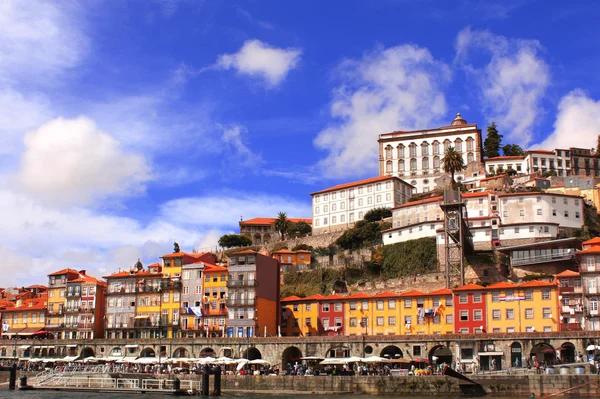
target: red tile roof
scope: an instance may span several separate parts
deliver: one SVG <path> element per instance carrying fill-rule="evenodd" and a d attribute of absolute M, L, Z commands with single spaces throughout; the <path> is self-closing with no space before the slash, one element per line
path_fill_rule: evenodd
<path fill-rule="evenodd" d="M 47 276 L 53 276 L 67 274 L 79 274 L 79 271 L 72 269 L 67 268 L 50 274 Z"/>
<path fill-rule="evenodd" d="M 396 293 L 387 291 L 388 292 L 379 293 L 373 296 L 376 298 L 396 297 L 400 296 Z"/>
<path fill-rule="evenodd" d="M 300 297 L 293 295 L 295 296 L 291 296 L 281 299 L 280 302 L 293 302 L 301 300 L 303 300 L 303 298 L 298 298 Z"/>
<path fill-rule="evenodd" d="M 427 295 L 433 296 L 434 295 L 450 295 L 452 294 L 452 290 L 448 289 L 442 289 L 434 291 L 428 293 Z"/>
<path fill-rule="evenodd" d="M 286 249 L 282 249 L 272 252 L 272 254 L 282 253 L 289 254 L 294 254 L 294 251 L 293 251 Z"/>
<path fill-rule="evenodd" d="M 40 298 L 34 298 L 25 300 L 21 306 L 9 308 L 5 309 L 4 312 L 15 312 L 22 311 L 35 310 L 46 309 L 47 305 L 47 297 L 42 297 Z"/>
<path fill-rule="evenodd" d="M 514 289 L 519 287 L 515 284 L 511 282 L 497 282 L 499 283 L 492 284 L 488 286 L 487 285 L 487 289 Z"/>
<path fill-rule="evenodd" d="M 506 174 L 500 174 L 502 175 L 498 175 L 485 178 L 481 179 L 480 182 L 494 180 L 506 177 L 508 175 Z"/>
<path fill-rule="evenodd" d="M 596 237 L 589 240 L 583 242 L 582 245 L 593 245 L 595 244 L 600 245 L 600 237 Z"/>
<path fill-rule="evenodd" d="M 494 157 L 485 159 L 486 163 L 487 161 L 504 160 L 519 159 L 524 160 L 525 156 L 496 156 L 498 157 Z"/>
<path fill-rule="evenodd" d="M 254 218 L 249 220 L 241 221 L 238 223 L 241 225 L 270 225 L 274 223 L 277 219 L 275 218 Z M 288 218 L 287 220 L 293 223 L 297 223 L 301 221 L 303 221 L 307 223 L 308 224 L 312 224 L 312 219 L 308 218 Z"/>
<path fill-rule="evenodd" d="M 332 294 L 334 295 L 324 296 L 320 299 L 323 300 L 337 300 L 343 299 L 347 298 L 343 296 L 338 294 Z"/>
<path fill-rule="evenodd" d="M 370 178 L 358 181 L 347 183 L 337 185 L 326 189 L 311 193 L 310 196 L 314 195 L 334 191 L 354 187 L 366 184 L 375 183 L 390 180 L 397 180 L 404 183 L 404 184 L 409 185 L 409 184 L 394 176 L 379 176 Z"/>
<path fill-rule="evenodd" d="M 418 290 L 413 290 L 406 292 L 399 295 L 401 297 L 410 297 L 419 296 L 423 296 L 427 295 L 423 292 Z"/>
<path fill-rule="evenodd" d="M 544 282 L 536 280 L 533 280 L 528 282 L 520 284 L 519 287 L 554 287 L 558 285 L 554 282 Z"/>
<path fill-rule="evenodd" d="M 132 273 L 129 271 L 123 271 L 117 272 L 107 276 L 102 277 L 108 279 L 113 278 L 138 277 L 144 276 L 149 277 L 162 277 L 162 273 L 152 273 L 146 270 L 141 270 L 143 271 L 134 271 L 136 272 Z"/>
<path fill-rule="evenodd" d="M 43 285 L 33 284 L 35 285 L 31 285 L 27 287 L 24 288 L 29 289 L 36 289 L 34 288 L 41 289 L 47 289 L 48 287 Z"/>
<path fill-rule="evenodd" d="M 583 250 L 577 251 L 578 254 L 595 254 L 600 253 L 600 246 L 597 245 Z"/>
<path fill-rule="evenodd" d="M 466 291 L 477 290 L 481 290 L 485 289 L 485 287 L 475 284 L 468 284 L 461 287 L 454 288 L 453 292 L 454 291 Z"/>
<path fill-rule="evenodd" d="M 364 293 L 360 292 L 361 293 L 356 293 L 351 295 L 346 298 L 350 299 L 361 299 L 370 298 L 370 296 Z"/>
<path fill-rule="evenodd" d="M 580 273 L 578 272 L 573 271 L 569 270 L 566 270 L 556 275 L 555 277 L 580 277 Z"/>

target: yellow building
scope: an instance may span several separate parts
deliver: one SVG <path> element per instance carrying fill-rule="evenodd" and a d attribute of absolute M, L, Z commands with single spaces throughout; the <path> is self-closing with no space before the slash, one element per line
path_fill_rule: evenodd
<path fill-rule="evenodd" d="M 3 329 L 7 329 L 2 335 L 12 338 L 20 338 L 29 337 L 42 333 L 46 325 L 47 303 L 47 296 L 22 300 L 21 298 L 17 300 L 14 307 L 8 307 L 2 311 L 2 321 Z"/>
<path fill-rule="evenodd" d="M 344 317 L 345 321 L 344 335 L 350 336 L 361 335 L 372 335 L 373 327 L 372 323 L 374 315 L 374 303 L 373 298 L 366 294 L 362 293 L 358 293 L 349 296 L 346 298 L 347 304 Z"/>
<path fill-rule="evenodd" d="M 69 269 L 64 269 L 48 275 L 49 280 L 48 289 L 48 298 L 47 302 L 48 314 L 46 328 L 50 331 L 54 333 L 57 339 L 68 339 L 67 335 L 62 331 L 66 323 L 66 318 L 65 313 L 67 302 L 66 294 L 67 286 L 67 282 L 74 280 L 80 277 L 78 270 Z"/>
<path fill-rule="evenodd" d="M 371 302 L 369 305 L 372 314 L 371 321 L 372 328 L 371 330 L 373 335 L 396 335 L 400 334 L 401 320 L 400 306 L 401 302 L 399 295 L 391 292 L 382 292 L 371 297 Z"/>
<path fill-rule="evenodd" d="M 559 324 L 557 320 L 558 316 L 558 302 L 557 285 L 554 283 L 535 281 L 536 280 L 518 285 L 507 282 L 496 283 L 487 287 L 487 318 L 488 333 L 539 332 L 549 332 L 558 331 Z"/>
<path fill-rule="evenodd" d="M 325 297 L 321 295 L 314 295 L 304 298 L 300 298 L 296 296 L 287 297 L 280 301 L 282 313 L 281 318 L 281 336 L 302 336 L 306 337 L 319 335 L 319 300 Z"/>
<path fill-rule="evenodd" d="M 166 337 L 166 329 L 162 324 L 160 318 L 162 306 L 161 305 L 161 288 L 163 279 L 160 270 L 160 264 L 149 265 L 147 271 L 140 271 L 136 273 L 136 301 L 135 316 L 133 322 L 133 327 L 135 330 L 135 338 L 159 338 L 162 330 L 162 336 Z"/>
<path fill-rule="evenodd" d="M 435 291 L 429 292 L 425 300 L 425 320 L 427 327 L 428 334 L 449 334 L 454 333 L 454 319 L 453 292 L 449 289 L 441 289 Z"/>
<path fill-rule="evenodd" d="M 575 195 L 584 197 L 585 199 L 593 204 L 600 213 L 600 184 L 597 184 L 593 188 L 581 189 L 578 187 L 565 188 L 564 185 L 553 186 L 547 189 L 546 192 L 551 193 L 556 193 L 570 195 Z M 565 177 L 566 180 L 570 177 Z"/>

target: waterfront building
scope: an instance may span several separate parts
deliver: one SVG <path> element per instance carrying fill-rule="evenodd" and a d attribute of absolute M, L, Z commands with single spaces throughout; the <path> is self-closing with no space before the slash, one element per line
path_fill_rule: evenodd
<path fill-rule="evenodd" d="M 600 291 L 598 287 L 600 286 L 600 236 L 582 243 L 582 250 L 578 252 L 580 263 L 580 271 L 582 280 L 584 300 L 584 315 L 586 319 L 586 329 L 594 331 L 600 330 L 600 314 L 598 304 L 600 297 Z"/>
<path fill-rule="evenodd" d="M 319 335 L 343 335 L 344 325 L 344 317 L 345 297 L 338 294 L 331 294 L 333 295 L 324 296 L 318 300 L 318 325 Z M 368 322 L 364 324 L 368 327 Z"/>
<path fill-rule="evenodd" d="M 274 224 L 277 219 L 275 218 L 255 218 L 247 220 L 242 220 L 239 222 L 240 230 L 240 234 L 245 235 L 252 239 L 252 245 L 258 245 L 268 244 L 278 240 L 280 235 L 274 228 Z M 304 218 L 288 218 L 288 221 L 295 223 L 302 221 L 312 226 L 312 219 Z"/>
<path fill-rule="evenodd" d="M 41 297 L 26 299 L 18 299 L 13 307 L 7 307 L 1 312 L 3 336 L 10 339 L 17 338 L 30 338 L 45 332 L 47 312 L 47 297 L 43 296 Z"/>
<path fill-rule="evenodd" d="M 65 325 L 62 330 L 64 338 L 73 339 L 83 339 L 104 338 L 104 323 L 106 300 L 105 295 L 107 286 L 106 282 L 87 275 L 84 269 L 79 272 L 79 277 L 67 282 L 66 296 Z"/>
<path fill-rule="evenodd" d="M 547 332 L 558 331 L 559 327 L 557 309 L 558 311 L 558 286 L 554 282 L 531 281 L 519 285 L 508 282 L 500 282 L 487 287 L 488 294 L 487 298 L 488 332 L 496 333 Z"/>
<path fill-rule="evenodd" d="M 183 290 L 181 298 L 181 312 L 182 330 L 185 337 L 223 337 L 228 313 L 227 308 L 227 280 L 228 272 L 227 268 L 202 261 L 184 265 L 182 274 Z"/>
<path fill-rule="evenodd" d="M 583 294 L 581 274 L 578 271 L 566 270 L 555 275 L 554 282 L 558 285 L 559 315 L 559 329 L 562 331 L 576 331 L 583 330 L 585 321 L 583 315 Z"/>
<path fill-rule="evenodd" d="M 368 330 L 371 335 L 396 335 L 399 333 L 401 325 L 400 314 L 401 311 L 400 306 L 400 298 L 397 294 L 390 292 L 383 292 L 372 296 L 366 301 L 369 306 L 370 316 L 368 319 L 370 325 Z"/>
<path fill-rule="evenodd" d="M 401 334 L 408 335 L 439 334 L 454 332 L 454 321 L 452 291 L 444 289 L 431 292 L 427 294 L 417 290 L 413 290 L 399 295 L 402 299 L 401 308 L 401 314 L 403 319 L 401 325 Z"/>
<path fill-rule="evenodd" d="M 280 266 L 277 260 L 252 250 L 246 250 L 232 254 L 229 258 L 229 276 L 227 281 L 228 295 L 227 305 L 228 309 L 227 332 L 227 337 L 246 337 L 276 335 L 278 331 L 280 311 L 279 301 L 280 291 Z"/>
<path fill-rule="evenodd" d="M 80 273 L 76 270 L 68 268 L 49 274 L 48 295 L 47 303 L 48 309 L 48 315 L 46 329 L 54 334 L 56 339 L 68 339 L 72 337 L 66 335 L 64 330 L 66 325 L 66 315 L 65 311 L 67 306 L 67 299 L 66 294 L 68 282 L 80 278 Z"/>
<path fill-rule="evenodd" d="M 487 325 L 487 310 L 486 301 L 487 293 L 485 287 L 474 284 L 467 284 L 453 289 L 454 295 L 454 312 L 455 318 L 454 322 L 455 328 L 454 332 L 460 334 L 468 334 L 481 333 L 488 330 Z"/>
<path fill-rule="evenodd" d="M 283 284 L 283 274 L 290 271 L 302 271 L 307 270 L 311 263 L 311 252 L 306 250 L 301 250 L 293 251 L 286 249 L 281 249 L 271 253 L 271 256 L 279 261 L 281 269 L 281 274 L 282 282 Z"/>
<path fill-rule="evenodd" d="M 480 170 L 482 163 L 482 150 L 481 131 L 476 124 L 469 124 L 458 113 L 451 125 L 433 129 L 413 131 L 397 131 L 379 135 L 378 141 L 379 147 L 379 176 L 396 176 L 410 183 L 414 188 L 414 193 L 420 193 L 434 190 L 438 185 L 437 180 L 444 174 L 442 160 L 448 148 L 452 147 L 463 156 L 464 164 L 471 170 Z M 463 181 L 466 171 L 457 173 L 455 177 L 457 181 Z"/>
<path fill-rule="evenodd" d="M 383 207 L 391 209 L 405 203 L 412 195 L 412 186 L 397 177 L 384 175 L 373 178 L 342 184 L 312 193 L 313 233 L 325 232 L 348 229 L 364 217 L 367 212 L 373 209 Z"/>
<path fill-rule="evenodd" d="M 280 334 L 283 336 L 298 336 L 307 337 L 319 335 L 319 311 L 318 300 L 324 297 L 321 295 L 314 295 L 304 298 L 300 298 L 296 296 L 285 297 L 281 301 L 281 317 Z"/>

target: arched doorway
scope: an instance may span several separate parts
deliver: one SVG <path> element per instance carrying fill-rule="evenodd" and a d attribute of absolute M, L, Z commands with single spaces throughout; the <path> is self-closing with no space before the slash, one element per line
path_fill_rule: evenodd
<path fill-rule="evenodd" d="M 511 345 L 511 366 L 516 367 L 523 367 L 522 351 L 522 347 L 521 343 L 517 342 L 513 342 Z"/>
<path fill-rule="evenodd" d="M 348 347 L 342 346 L 338 346 L 332 348 L 327 351 L 326 356 L 328 358 L 337 358 L 350 357 L 350 350 Z"/>
<path fill-rule="evenodd" d="M 189 356 L 189 352 L 186 348 L 182 347 L 178 347 L 173 353 L 173 358 L 188 358 Z"/>
<path fill-rule="evenodd" d="M 255 245 L 261 245 L 262 243 L 261 235 L 258 233 L 257 232 L 254 236 L 253 243 Z"/>
<path fill-rule="evenodd" d="M 389 345 L 389 346 L 384 347 L 381 351 L 379 356 L 382 357 L 389 359 L 396 359 L 403 358 L 403 354 L 402 350 L 398 347 L 393 345 Z"/>
<path fill-rule="evenodd" d="M 253 360 L 262 359 L 262 356 L 259 350 L 253 347 L 246 349 L 243 354 L 243 358 L 249 360 L 249 361 Z"/>
<path fill-rule="evenodd" d="M 41 351 L 41 356 L 42 358 L 46 358 L 47 357 L 47 353 L 48 353 L 46 348 L 43 348 Z"/>
<path fill-rule="evenodd" d="M 451 351 L 448 347 L 441 345 L 437 345 L 432 348 L 429 352 L 429 356 L 428 357 L 431 364 L 440 364 L 445 363 L 452 366 L 453 356 Z"/>
<path fill-rule="evenodd" d="M 210 357 L 217 358 L 216 353 L 213 348 L 207 347 L 202 349 L 199 355 L 200 358 Z"/>
<path fill-rule="evenodd" d="M 51 357 L 56 357 L 56 350 L 53 348 L 49 348 L 48 352 L 48 356 Z"/>
<path fill-rule="evenodd" d="M 39 348 L 35 348 L 33 352 L 33 357 L 35 358 L 39 358 L 40 356 L 41 349 Z"/>
<path fill-rule="evenodd" d="M 81 351 L 80 358 L 83 359 L 90 357 L 94 357 L 95 355 L 95 353 L 93 349 L 89 347 L 86 347 Z"/>
<path fill-rule="evenodd" d="M 533 362 L 533 358 L 535 355 L 535 360 L 543 364 L 544 362 L 548 365 L 555 363 L 556 356 L 556 352 L 554 348 L 550 344 L 544 343 L 538 343 L 531 349 L 530 356 Z M 535 367 L 535 361 L 533 365 Z"/>
<path fill-rule="evenodd" d="M 144 358 L 145 357 L 156 357 L 156 353 L 155 353 L 154 349 L 150 348 L 146 348 L 142 350 L 140 354 L 140 357 Z"/>
<path fill-rule="evenodd" d="M 293 365 L 297 362 L 302 358 L 302 353 L 300 349 L 296 347 L 288 347 L 283 351 L 282 358 L 282 370 L 286 369 L 286 368 L 288 364 Z"/>
<path fill-rule="evenodd" d="M 271 243 L 271 235 L 268 233 L 266 233 L 262 238 L 262 244 L 267 244 Z"/>
<path fill-rule="evenodd" d="M 575 362 L 576 352 L 574 344 L 570 342 L 564 342 L 558 350 L 560 351 L 560 359 L 562 363 L 573 363 Z"/>

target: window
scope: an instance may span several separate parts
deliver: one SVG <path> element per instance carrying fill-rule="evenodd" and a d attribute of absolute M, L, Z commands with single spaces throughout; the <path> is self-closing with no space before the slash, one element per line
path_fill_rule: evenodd
<path fill-rule="evenodd" d="M 396 309 L 396 301 L 394 300 L 388 300 L 388 309 Z"/>
<path fill-rule="evenodd" d="M 388 325 L 391 326 L 395 326 L 396 324 L 396 317 L 394 316 L 389 316 L 388 319 Z"/>
<path fill-rule="evenodd" d="M 515 332 L 515 328 L 513 327 L 508 327 L 506 330 L 507 333 L 513 333 Z"/>
<path fill-rule="evenodd" d="M 330 310 L 330 304 L 326 303 L 328 304 L 322 304 L 322 311 L 325 312 L 329 312 Z"/>
<path fill-rule="evenodd" d="M 576 218 L 580 218 L 580 212 L 576 211 L 578 212 L 575 212 L 575 216 Z"/>
<path fill-rule="evenodd" d="M 453 324 L 453 316 L 452 314 L 448 314 L 444 317 L 446 317 L 446 324 Z"/>
<path fill-rule="evenodd" d="M 468 321 L 469 319 L 468 315 L 468 311 L 466 310 L 461 310 L 460 313 L 460 321 Z"/>
<path fill-rule="evenodd" d="M 342 303 L 338 302 L 339 303 L 335 303 L 334 308 L 336 312 L 338 312 L 342 311 Z"/>
<path fill-rule="evenodd" d="M 542 215 L 542 209 L 537 209 L 536 213 L 538 214 L 536 215 Z"/>
<path fill-rule="evenodd" d="M 306 304 L 306 311 L 312 311 L 312 304 L 308 303 L 310 304 Z"/>
<path fill-rule="evenodd" d="M 506 211 L 503 211 L 503 217 L 508 217 L 508 211 L 504 210 Z"/>
<path fill-rule="evenodd" d="M 526 290 L 525 293 L 525 300 L 533 300 L 533 292 L 530 290 Z"/>
<path fill-rule="evenodd" d="M 405 299 L 404 302 L 404 308 L 412 308 L 412 300 L 410 299 Z"/>
<path fill-rule="evenodd" d="M 492 292 L 492 302 L 499 302 L 499 292 Z"/>
<path fill-rule="evenodd" d="M 534 312 L 532 308 L 526 308 L 525 311 L 525 318 L 528 319 L 533 319 L 534 317 Z"/>
<path fill-rule="evenodd" d="M 384 310 L 384 304 L 383 300 L 378 300 L 376 303 L 376 309 L 379 310 Z"/>
<path fill-rule="evenodd" d="M 404 319 L 406 325 L 409 326 L 412 324 L 412 316 L 405 316 Z M 409 328 L 411 327 L 406 327 Z"/>
<path fill-rule="evenodd" d="M 493 309 L 492 312 L 492 319 L 495 320 L 500 320 L 501 318 L 501 313 L 499 309 Z"/>
<path fill-rule="evenodd" d="M 525 210 L 523 209 L 522 208 L 519 212 L 520 216 L 525 216 Z"/>
<path fill-rule="evenodd" d="M 568 205 L 568 201 L 565 197 L 563 200 L 564 205 Z"/>
<path fill-rule="evenodd" d="M 568 211 L 564 211 L 564 217 L 569 217 L 569 212 Z"/>
<path fill-rule="evenodd" d="M 542 300 L 550 300 L 550 290 L 542 290 Z"/>
<path fill-rule="evenodd" d="M 361 308 L 364 312 L 365 311 L 369 309 L 368 302 L 369 301 L 362 301 L 361 304 Z"/>
<path fill-rule="evenodd" d="M 473 302 L 476 303 L 481 303 L 482 301 L 482 295 L 480 294 L 473 294 Z"/>
<path fill-rule="evenodd" d="M 356 310 L 357 306 L 356 307 L 357 303 L 354 301 L 353 301 L 349 303 L 349 309 L 352 310 Z"/>
<path fill-rule="evenodd" d="M 357 319 L 355 317 L 351 317 L 353 318 L 350 318 L 349 323 L 350 327 L 356 327 L 357 325 Z"/>
<path fill-rule="evenodd" d="M 380 316 L 376 318 L 376 325 L 379 326 L 383 326 L 384 324 L 384 317 L 382 316 Z"/>
<path fill-rule="evenodd" d="M 516 234 L 520 233 L 520 227 L 515 227 L 514 229 L 514 233 Z"/>
<path fill-rule="evenodd" d="M 312 319 L 310 318 L 306 318 L 305 321 L 305 325 L 308 326 L 312 326 Z"/>
<path fill-rule="evenodd" d="M 482 310 L 474 310 L 473 313 L 473 320 L 476 321 L 481 321 L 482 319 Z"/>
<path fill-rule="evenodd" d="M 505 315 L 506 313 L 506 318 L 507 320 L 511 320 L 514 319 L 514 309 L 506 309 Z"/>
<path fill-rule="evenodd" d="M 462 304 L 466 304 L 468 301 L 468 295 L 466 294 L 460 294 L 459 297 L 459 303 Z"/>
<path fill-rule="evenodd" d="M 552 197 L 552 202 L 553 204 L 556 203 L 556 197 Z"/>
<path fill-rule="evenodd" d="M 453 301 L 451 296 L 447 296 L 449 297 L 446 297 L 445 302 L 446 307 L 452 307 L 453 305 Z"/>
<path fill-rule="evenodd" d="M 550 319 L 552 316 L 551 312 L 551 308 L 543 308 L 543 312 L 542 312 L 544 320 L 545 319 Z"/>

